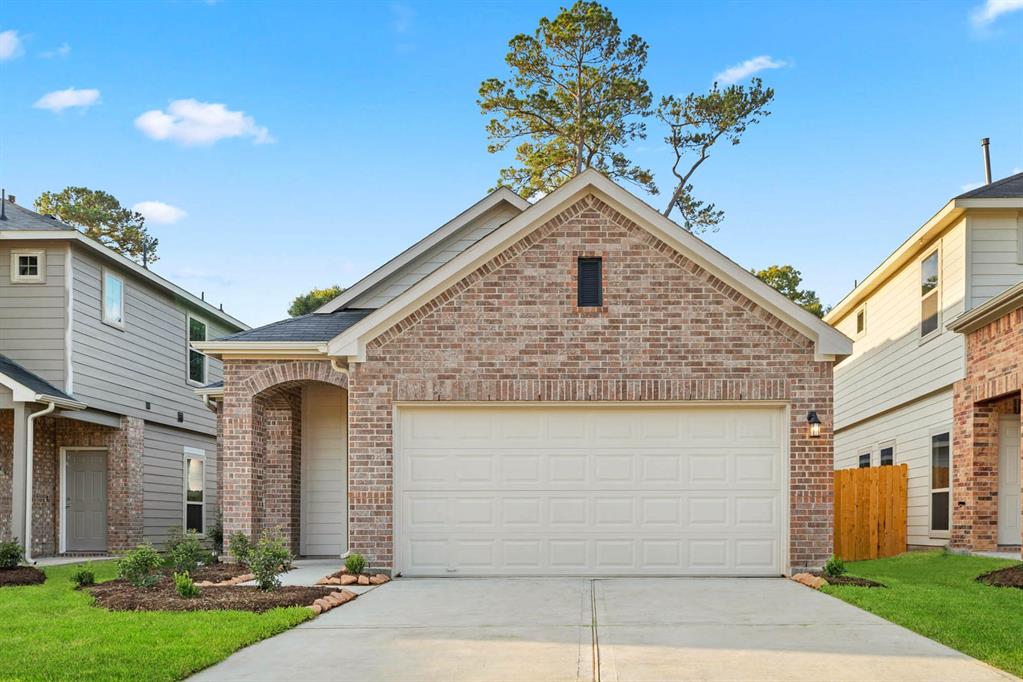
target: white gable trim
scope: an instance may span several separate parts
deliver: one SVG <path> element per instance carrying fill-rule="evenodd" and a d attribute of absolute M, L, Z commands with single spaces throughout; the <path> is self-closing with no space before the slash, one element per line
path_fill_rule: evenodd
<path fill-rule="evenodd" d="M 332 356 L 346 357 L 355 362 L 364 361 L 366 344 L 455 283 L 467 273 L 496 256 L 587 194 L 592 193 L 658 237 L 815 342 L 817 359 L 824 361 L 851 354 L 853 342 L 838 331 L 803 309 L 707 244 L 662 215 L 647 204 L 594 170 L 588 170 L 568 182 L 486 237 L 390 302 L 340 334 L 327 344 L 327 353 Z"/>
<path fill-rule="evenodd" d="M 530 207 L 530 203 L 507 188 L 498 188 L 442 226 L 344 291 L 337 297 L 317 309 L 315 313 L 330 313 L 340 309 L 353 300 L 457 231 L 461 228 L 501 203 L 509 203 L 521 213 Z"/>

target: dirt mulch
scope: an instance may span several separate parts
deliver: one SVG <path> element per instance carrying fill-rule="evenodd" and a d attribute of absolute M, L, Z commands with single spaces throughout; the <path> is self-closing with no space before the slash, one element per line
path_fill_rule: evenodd
<path fill-rule="evenodd" d="M 19 567 L 8 569 L 0 569 L 0 587 L 7 586 L 13 586 L 41 584 L 45 582 L 46 577 L 43 571 L 31 566 L 17 566 Z"/>
<path fill-rule="evenodd" d="M 976 581 L 989 585 L 999 587 L 1011 587 L 1023 589 L 1023 563 L 1015 566 L 989 572 L 977 577 Z"/>
<path fill-rule="evenodd" d="M 285 586 L 268 592 L 252 586 L 201 587 L 201 596 L 193 598 L 183 598 L 178 595 L 172 580 L 162 580 L 156 586 L 147 589 L 137 588 L 119 579 L 86 588 L 96 601 L 96 605 L 114 611 L 183 611 L 238 610 L 260 613 L 277 607 L 309 606 L 317 599 L 327 596 L 335 590 L 328 588 Z"/>
<path fill-rule="evenodd" d="M 218 563 L 202 567 L 190 574 L 194 581 L 199 582 L 203 581 L 220 582 L 248 573 L 249 569 L 244 565 L 236 563 Z"/>
<path fill-rule="evenodd" d="M 853 576 L 844 575 L 835 577 L 825 577 L 825 580 L 831 585 L 843 585 L 873 588 L 886 588 L 884 584 L 871 580 Z"/>

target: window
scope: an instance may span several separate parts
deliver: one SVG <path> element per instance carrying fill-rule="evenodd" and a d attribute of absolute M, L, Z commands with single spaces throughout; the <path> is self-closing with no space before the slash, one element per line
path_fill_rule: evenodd
<path fill-rule="evenodd" d="M 124 327 L 124 284 L 122 278 L 108 271 L 103 271 L 102 318 L 103 322 L 120 327 Z"/>
<path fill-rule="evenodd" d="M 922 338 L 938 330 L 939 322 L 939 300 L 940 296 L 939 277 L 939 251 L 934 251 L 921 262 L 921 315 L 920 332 Z"/>
<path fill-rule="evenodd" d="M 188 352 L 188 380 L 195 383 L 202 384 L 206 383 L 207 358 L 204 354 L 189 345 Z M 207 326 L 204 322 L 188 315 L 188 338 L 189 342 L 207 340 Z"/>
<path fill-rule="evenodd" d="M 931 531 L 938 533 L 948 533 L 950 525 L 950 442 L 948 432 L 932 436 L 931 449 Z"/>
<path fill-rule="evenodd" d="M 894 446 L 885 446 L 880 449 L 880 457 L 879 462 L 880 466 L 890 466 L 894 465 Z"/>
<path fill-rule="evenodd" d="M 45 283 L 45 251 L 13 250 L 11 254 L 11 283 Z"/>
<path fill-rule="evenodd" d="M 871 463 L 871 453 L 866 453 L 859 456 L 858 464 L 859 468 L 866 468 L 870 467 Z"/>
<path fill-rule="evenodd" d="M 862 334 L 865 330 L 865 308 L 861 308 L 856 315 L 856 335 Z"/>
<path fill-rule="evenodd" d="M 577 307 L 599 307 L 603 305 L 602 298 L 602 259 L 598 257 L 578 258 Z"/>
<path fill-rule="evenodd" d="M 205 482 L 204 478 L 205 454 L 203 450 L 186 447 L 184 453 L 184 526 L 186 530 L 194 530 L 200 534 L 204 533 L 204 492 Z"/>

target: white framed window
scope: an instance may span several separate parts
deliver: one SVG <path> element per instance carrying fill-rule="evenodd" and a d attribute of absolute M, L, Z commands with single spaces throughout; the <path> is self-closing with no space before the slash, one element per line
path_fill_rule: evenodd
<path fill-rule="evenodd" d="M 932 536 L 941 537 L 947 537 L 950 529 L 951 503 L 950 495 L 951 473 L 951 456 L 950 437 L 948 431 L 931 435 L 930 518 L 930 530 Z"/>
<path fill-rule="evenodd" d="M 187 352 L 188 370 L 188 382 L 204 386 L 207 382 L 207 357 L 201 352 L 191 347 L 191 341 L 207 341 L 207 323 L 188 314 L 187 319 L 189 344 Z"/>
<path fill-rule="evenodd" d="M 859 455 L 858 462 L 858 468 L 867 468 L 871 466 L 871 453 L 867 452 Z"/>
<path fill-rule="evenodd" d="M 889 441 L 884 443 L 880 444 L 879 451 L 879 466 L 893 466 L 895 462 L 895 441 Z"/>
<path fill-rule="evenodd" d="M 921 308 L 920 335 L 921 339 L 929 338 L 933 334 L 939 333 L 940 317 L 940 251 L 936 249 L 921 260 Z"/>
<path fill-rule="evenodd" d="M 36 284 L 45 283 L 45 251 L 41 250 L 13 249 L 11 253 L 11 271 L 10 276 L 11 282 L 16 284 L 29 283 Z"/>
<path fill-rule="evenodd" d="M 124 282 L 123 278 L 109 270 L 104 269 L 102 273 L 102 298 L 101 305 L 103 322 L 123 329 L 125 324 L 124 305 Z"/>
<path fill-rule="evenodd" d="M 205 467 L 206 459 L 204 450 L 190 447 L 184 447 L 183 529 L 188 530 L 194 530 L 200 534 L 205 534 Z"/>

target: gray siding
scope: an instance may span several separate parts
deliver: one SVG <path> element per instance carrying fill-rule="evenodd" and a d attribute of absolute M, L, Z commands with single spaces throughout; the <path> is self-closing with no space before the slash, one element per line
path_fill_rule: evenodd
<path fill-rule="evenodd" d="M 979 211 L 970 217 L 970 308 L 977 307 L 1023 280 L 1023 250 L 1020 243 L 1023 239 L 1023 218 L 1016 211 Z"/>
<path fill-rule="evenodd" d="M 147 422 L 145 427 L 144 478 L 144 537 L 159 547 L 165 542 L 171 529 L 183 527 L 184 499 L 184 447 L 190 447 L 205 450 L 205 526 L 207 530 L 217 521 L 216 472 L 217 451 L 216 438 Z"/>
<path fill-rule="evenodd" d="M 64 373 L 65 357 L 65 335 L 67 308 L 65 265 L 67 245 L 57 244 L 10 242 L 0 242 L 0 352 L 56 386 L 66 390 Z M 45 283 L 11 283 L 11 250 L 22 248 L 45 251 L 46 274 Z"/>
<path fill-rule="evenodd" d="M 75 395 L 95 408 L 215 435 L 215 417 L 194 393 L 195 386 L 187 381 L 187 342 L 186 307 L 172 295 L 127 271 L 103 262 L 95 255 L 79 248 L 73 251 L 74 271 L 72 360 Z M 125 322 L 123 330 L 104 323 L 101 318 L 101 279 L 103 267 L 108 267 L 123 278 L 125 286 Z M 235 331 L 218 326 L 208 317 L 195 310 L 194 315 L 207 323 L 209 338 Z M 222 378 L 220 361 L 208 359 L 208 381 L 216 381 Z M 184 415 L 184 422 L 178 423 L 177 414 L 180 410 Z"/>

